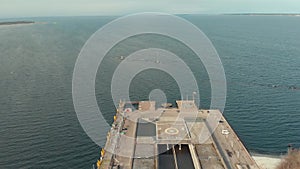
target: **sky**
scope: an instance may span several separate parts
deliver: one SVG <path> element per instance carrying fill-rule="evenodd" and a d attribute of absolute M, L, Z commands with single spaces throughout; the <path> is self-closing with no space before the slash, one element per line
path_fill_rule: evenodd
<path fill-rule="evenodd" d="M 211 14 L 234 13 L 300 13 L 300 0 L 0 0 L 0 18 L 15 17 L 28 17 L 51 16 L 83 16 L 106 15 L 121 15 L 142 12 L 161 12 L 175 14 Z"/>

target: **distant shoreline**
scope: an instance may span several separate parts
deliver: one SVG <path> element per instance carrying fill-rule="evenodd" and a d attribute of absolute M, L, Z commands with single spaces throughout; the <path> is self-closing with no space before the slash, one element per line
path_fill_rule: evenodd
<path fill-rule="evenodd" d="M 232 13 L 230 14 L 222 14 L 225 15 L 240 15 L 244 16 L 242 15 L 251 16 L 300 16 L 300 13 Z"/>
<path fill-rule="evenodd" d="M 8 21 L 6 22 L 0 22 L 0 26 L 9 25 L 20 25 L 29 24 L 33 24 L 36 22 L 32 21 Z"/>

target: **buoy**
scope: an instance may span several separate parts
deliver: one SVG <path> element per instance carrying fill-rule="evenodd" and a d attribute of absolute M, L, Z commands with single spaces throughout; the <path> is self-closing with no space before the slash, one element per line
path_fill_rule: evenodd
<path fill-rule="evenodd" d="M 102 147 L 101 154 L 101 156 L 104 157 L 105 153 L 105 151 Z"/>
<path fill-rule="evenodd" d="M 98 160 L 97 162 L 97 166 L 99 169 L 102 163 L 102 160 Z"/>
<path fill-rule="evenodd" d="M 116 121 L 117 117 L 115 115 L 114 117 L 114 121 Z"/>

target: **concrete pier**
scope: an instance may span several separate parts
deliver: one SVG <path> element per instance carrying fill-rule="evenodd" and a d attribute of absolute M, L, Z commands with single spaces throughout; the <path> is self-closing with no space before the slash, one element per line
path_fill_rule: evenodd
<path fill-rule="evenodd" d="M 123 102 L 120 103 L 112 127 L 107 136 L 107 142 L 104 148 L 105 152 L 96 165 L 98 169 L 170 169 L 239 169 L 259 169 L 258 165 L 254 161 L 234 131 L 219 110 L 199 110 L 192 100 L 185 101 L 177 101 L 178 108 L 166 108 L 164 107 L 156 109 L 155 102 L 151 101 Z M 133 103 L 138 110 L 126 107 L 126 105 Z M 207 119 L 209 115 L 216 116 L 216 121 Z M 217 128 L 213 131 L 211 125 L 217 123 Z M 208 133 L 209 135 L 206 140 L 203 133 Z"/>

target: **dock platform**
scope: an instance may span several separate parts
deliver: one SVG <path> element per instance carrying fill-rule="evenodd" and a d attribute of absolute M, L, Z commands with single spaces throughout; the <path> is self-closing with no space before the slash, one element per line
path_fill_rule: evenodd
<path fill-rule="evenodd" d="M 181 100 L 176 102 L 178 107 L 160 108 L 156 108 L 154 101 L 148 101 L 134 102 L 136 109 L 125 107 L 131 102 L 121 102 L 114 118 L 111 130 L 107 133 L 107 141 L 105 146 L 101 153 L 101 156 L 97 164 L 97 169 L 260 169 L 228 122 L 219 110 L 199 110 L 192 100 Z M 215 121 L 210 119 L 208 121 L 208 116 L 216 117 Z M 211 125 L 217 122 L 217 127 L 213 129 Z M 209 133 L 209 137 L 205 138 L 203 133 Z"/>

